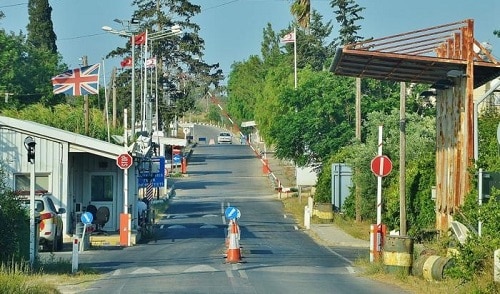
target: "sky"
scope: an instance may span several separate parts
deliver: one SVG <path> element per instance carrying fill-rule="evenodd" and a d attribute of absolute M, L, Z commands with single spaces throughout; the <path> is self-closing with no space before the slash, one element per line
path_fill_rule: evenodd
<path fill-rule="evenodd" d="M 201 6 L 202 12 L 191 20 L 201 27 L 200 35 L 205 41 L 205 52 L 204 61 L 210 64 L 219 63 L 226 76 L 229 72 L 234 62 L 247 60 L 250 55 L 259 55 L 263 29 L 270 23 L 276 32 L 287 28 L 293 20 L 290 9 L 293 0 L 191 0 L 191 3 Z M 452 23 L 470 18 L 474 20 L 474 36 L 477 41 L 490 43 L 493 47 L 493 55 L 500 60 L 500 39 L 493 34 L 493 30 L 500 30 L 500 0 L 421 0 L 417 1 L 397 0 L 358 0 L 356 4 L 365 8 L 362 13 L 364 20 L 360 21 L 361 28 L 359 35 L 366 38 L 370 37 L 379 38 L 444 24 Z M 104 61 L 106 75 L 111 72 L 112 67 L 120 67 L 119 60 L 106 60 L 105 55 L 117 47 L 124 46 L 125 40 L 119 36 L 104 32 L 101 28 L 106 25 L 118 30 L 123 28 L 113 19 L 130 20 L 133 10 L 130 0 L 49 0 L 52 9 L 52 19 L 57 39 L 57 45 L 65 63 L 71 68 L 81 66 L 81 56 L 87 56 L 89 64 Z M 28 0 L 0 0 L 0 9 L 6 16 L 0 20 L 0 29 L 17 33 L 21 31 L 26 32 L 26 26 L 28 22 L 27 5 Z M 338 26 L 335 22 L 333 10 L 330 6 L 330 0 L 311 0 L 311 7 L 322 15 L 325 22 L 331 20 L 334 25 L 332 39 L 337 36 Z"/>

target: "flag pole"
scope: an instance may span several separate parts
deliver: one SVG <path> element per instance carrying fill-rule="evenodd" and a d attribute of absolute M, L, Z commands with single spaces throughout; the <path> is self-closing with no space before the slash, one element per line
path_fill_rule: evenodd
<path fill-rule="evenodd" d="M 296 90 L 297 88 L 297 42 L 296 27 L 294 27 L 294 63 L 294 86 Z"/>
<path fill-rule="evenodd" d="M 146 119 L 146 109 L 147 89 L 148 89 L 147 84 L 147 64 L 148 54 L 147 56 L 148 50 L 148 31 L 147 28 L 145 32 L 144 53 L 144 84 L 142 106 L 143 111 L 141 119 L 142 123 L 142 127 L 141 131 L 144 131 L 145 126 L 144 126 Z"/>

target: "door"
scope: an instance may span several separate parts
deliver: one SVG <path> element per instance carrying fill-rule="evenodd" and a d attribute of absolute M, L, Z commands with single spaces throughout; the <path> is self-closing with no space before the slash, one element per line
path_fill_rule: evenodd
<path fill-rule="evenodd" d="M 116 210 L 115 212 L 116 206 L 115 202 L 116 198 L 116 188 L 115 173 L 91 173 L 90 176 L 90 203 L 96 207 L 98 211 L 102 207 L 107 207 L 109 211 L 109 216 L 108 221 L 103 224 L 102 230 L 109 231 L 116 231 L 117 229 Z M 94 222 L 97 222 L 99 217 L 103 215 L 99 212 Z"/>

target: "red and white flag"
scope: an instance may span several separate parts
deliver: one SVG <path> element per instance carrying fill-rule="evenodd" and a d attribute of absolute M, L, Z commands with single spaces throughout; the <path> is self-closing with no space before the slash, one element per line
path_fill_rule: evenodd
<path fill-rule="evenodd" d="M 122 61 L 120 63 L 122 68 L 123 67 L 131 67 L 132 65 L 132 59 L 131 57 L 127 57 Z"/>
<path fill-rule="evenodd" d="M 141 33 L 133 36 L 134 40 L 134 44 L 137 45 L 142 45 L 146 43 L 147 36 L 145 31 Z"/>
<path fill-rule="evenodd" d="M 147 59 L 146 62 L 146 67 L 149 68 L 153 68 L 155 67 L 157 62 L 156 63 L 156 59 L 155 57 L 153 58 Z"/>
<path fill-rule="evenodd" d="M 294 32 L 291 32 L 282 37 L 280 41 L 282 42 L 280 43 L 294 43 L 296 41 L 295 34 Z"/>

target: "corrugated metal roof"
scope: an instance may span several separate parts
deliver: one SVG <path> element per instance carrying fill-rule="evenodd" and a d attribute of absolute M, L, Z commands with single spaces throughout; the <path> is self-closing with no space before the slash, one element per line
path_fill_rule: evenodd
<path fill-rule="evenodd" d="M 125 147 L 86 136 L 63 130 L 49 126 L 30 121 L 17 119 L 3 116 L 0 116 L 0 128 L 7 128 L 22 131 L 22 132 L 36 137 L 50 139 L 55 141 L 68 143 L 70 152 L 85 152 L 112 159 L 116 159 L 117 156 L 125 152 Z"/>
<path fill-rule="evenodd" d="M 440 80 L 448 78 L 449 71 L 461 71 L 465 74 L 468 60 L 467 52 L 472 52 L 474 61 L 474 89 L 492 80 L 500 75 L 500 65 L 484 46 L 473 39 L 473 20 L 465 20 L 459 22 L 442 25 L 396 35 L 349 44 L 337 50 L 330 69 L 334 74 L 363 78 L 371 78 L 383 80 L 432 84 Z M 468 46 L 473 46 L 473 50 L 469 50 Z"/>

